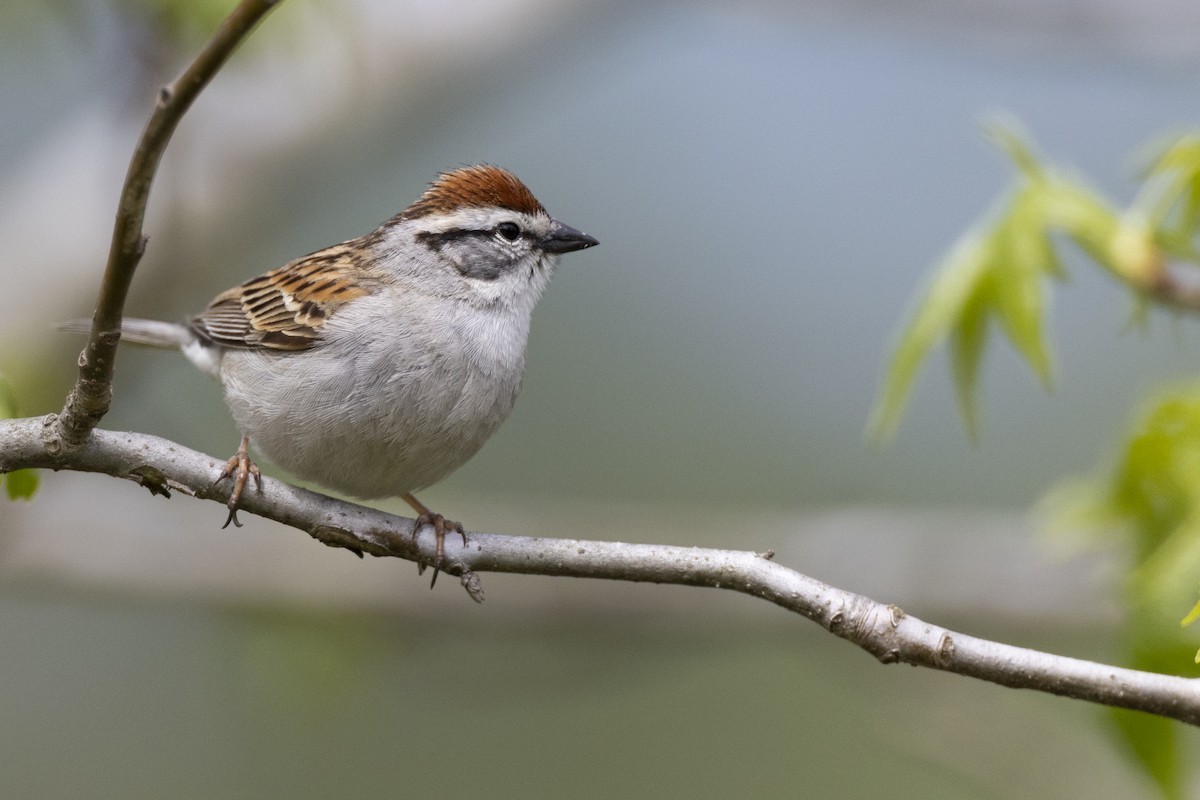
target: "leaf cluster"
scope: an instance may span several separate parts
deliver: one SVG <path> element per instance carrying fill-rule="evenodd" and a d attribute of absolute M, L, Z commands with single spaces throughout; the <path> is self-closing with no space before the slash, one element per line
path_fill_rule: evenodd
<path fill-rule="evenodd" d="M 1015 123 L 992 122 L 989 136 L 1016 166 L 1016 178 L 993 209 L 960 238 L 940 263 L 900 336 L 869 424 L 868 436 L 877 442 L 892 437 L 904 413 L 918 369 L 936 346 L 947 343 L 963 424 L 973 440 L 978 437 L 977 395 L 980 367 L 991 329 L 997 328 L 1047 389 L 1053 382 L 1053 355 L 1045 324 L 1051 282 L 1066 277 L 1058 250 L 1067 242 L 1129 289 L 1139 318 L 1153 302 L 1188 311 L 1200 311 L 1200 290 L 1174 273 L 1200 263 L 1195 241 L 1200 225 L 1200 134 L 1190 133 L 1167 138 L 1150 149 L 1134 200 L 1122 210 L 1064 169 L 1042 163 Z M 1042 502 L 1059 529 L 1086 530 L 1120 541 L 1130 555 L 1130 569 L 1121 594 L 1126 615 L 1121 638 L 1131 666 L 1150 671 L 1179 672 L 1191 650 L 1177 622 L 1200 580 L 1200 383 L 1162 392 L 1139 413 L 1114 462 L 1090 478 L 1062 483 Z M 1118 710 L 1113 721 L 1130 751 L 1167 797 L 1181 796 L 1184 780 L 1176 727 L 1163 719 Z M 1200 619 L 1200 602 L 1182 622 Z"/>
<path fill-rule="evenodd" d="M 978 438 L 977 394 L 981 361 L 993 327 L 997 327 L 1047 389 L 1053 385 L 1054 361 L 1046 323 L 1051 281 L 1067 277 L 1058 252 L 1062 238 L 1074 244 L 1102 268 L 1132 288 L 1140 308 L 1169 277 L 1165 268 L 1166 256 L 1197 261 L 1190 239 L 1200 215 L 1200 139 L 1174 141 L 1148 169 L 1142 193 L 1128 209 L 1121 210 L 1068 171 L 1042 163 L 1014 122 L 994 121 L 987 127 L 990 137 L 1018 168 L 1014 182 L 991 211 L 959 238 L 939 264 L 898 340 L 868 426 L 868 439 L 878 442 L 891 438 L 904 415 L 918 370 L 934 348 L 947 342 L 962 421 L 972 439 Z"/>

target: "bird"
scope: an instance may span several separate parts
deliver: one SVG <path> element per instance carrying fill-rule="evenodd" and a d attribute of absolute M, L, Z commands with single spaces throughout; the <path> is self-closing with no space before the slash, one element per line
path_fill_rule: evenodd
<path fill-rule="evenodd" d="M 442 565 L 447 531 L 466 537 L 463 526 L 423 505 L 413 494 L 441 480 L 472 457 L 510 414 L 522 386 L 531 313 L 550 280 L 561 255 L 598 245 L 596 238 L 554 219 L 515 174 L 489 163 L 440 173 L 417 200 L 370 233 L 303 256 L 218 294 L 201 312 L 179 323 L 130 318 L 122 321 L 123 341 L 180 350 L 199 369 L 218 380 L 242 439 L 214 483 L 232 479 L 226 523 L 241 527 L 236 515 L 247 483 L 252 477 L 261 492 L 261 473 L 250 457 L 250 447 L 296 477 L 362 500 L 401 497 L 417 514 L 411 535 L 432 524 L 436 539 L 434 582 Z"/>

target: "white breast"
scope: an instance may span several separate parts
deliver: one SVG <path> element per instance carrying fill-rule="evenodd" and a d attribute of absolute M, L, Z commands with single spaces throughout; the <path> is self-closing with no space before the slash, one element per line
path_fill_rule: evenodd
<path fill-rule="evenodd" d="M 411 294 L 400 301 L 380 295 L 359 299 L 331 319 L 320 346 L 290 354 L 253 350 L 228 350 L 222 355 L 220 371 L 230 409 L 242 433 L 249 436 L 253 447 L 295 475 L 349 495 L 366 498 L 394 496 L 417 490 L 440 480 L 471 457 L 509 415 L 521 385 L 530 316 L 509 311 L 483 312 L 453 301 L 434 303 Z"/>

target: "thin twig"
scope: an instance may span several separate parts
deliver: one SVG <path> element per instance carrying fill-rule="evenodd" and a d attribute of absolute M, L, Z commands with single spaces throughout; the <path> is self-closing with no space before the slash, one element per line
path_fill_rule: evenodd
<path fill-rule="evenodd" d="M 109 256 L 101 286 L 89 339 L 78 360 L 79 374 L 46 445 L 56 450 L 81 446 L 109 409 L 111 398 L 111 386 L 124 306 L 133 275 L 147 244 L 143 226 L 150 188 L 166 145 L 184 113 L 240 43 L 279 0 L 243 0 L 226 19 L 202 51 L 175 81 L 160 90 L 156 105 L 134 151 L 120 197 Z"/>
<path fill-rule="evenodd" d="M 459 576 L 472 598 L 482 600 L 478 573 L 488 571 L 699 586 L 732 590 L 761 598 L 810 619 L 873 654 L 883 663 L 905 663 L 970 676 L 1009 687 L 1031 689 L 1107 705 L 1148 712 L 1200 726 L 1200 681 L 1125 669 L 993 642 L 953 632 L 905 614 L 902 610 L 825 584 L 772 561 L 769 554 L 699 548 L 470 533 L 465 547 L 454 536 L 446 540 L 446 572 Z M 30 467 L 96 472 L 133 480 L 157 494 L 181 493 L 225 503 L 228 484 L 212 485 L 224 462 L 152 435 L 96 430 L 85 446 L 53 456 L 42 444 L 43 428 L 53 425 L 53 417 L 0 421 L 0 473 Z M 263 490 L 243 495 L 243 510 L 300 529 L 327 545 L 379 556 L 392 556 L 429 564 L 435 553 L 434 537 L 427 527 L 415 540 L 411 534 L 414 521 L 290 486 L 282 481 L 264 479 Z"/>
<path fill-rule="evenodd" d="M 1141 291 L 1151 300 L 1172 309 L 1183 311 L 1195 312 L 1200 311 L 1200 287 L 1194 283 L 1181 280 L 1165 268 L 1160 272 L 1156 274 L 1148 281 L 1148 285 L 1135 287 Z"/>

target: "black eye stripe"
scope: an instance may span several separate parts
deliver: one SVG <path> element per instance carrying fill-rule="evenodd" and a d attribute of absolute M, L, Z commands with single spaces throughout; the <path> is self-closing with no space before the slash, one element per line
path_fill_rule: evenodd
<path fill-rule="evenodd" d="M 419 231 L 413 236 L 417 241 L 432 250 L 439 251 L 449 243 L 471 238 L 490 238 L 498 233 L 502 237 L 509 241 L 515 241 L 526 233 L 516 223 L 504 222 L 491 229 L 477 229 L 455 228 L 440 232 Z"/>
<path fill-rule="evenodd" d="M 497 234 L 497 229 L 468 229 L 456 228 L 440 232 L 417 232 L 414 236 L 415 240 L 432 251 L 440 253 L 446 246 L 454 242 L 472 239 L 493 239 Z M 462 262 L 455 258 L 450 259 L 459 273 L 467 277 L 487 281 L 495 280 L 512 268 L 513 264 L 506 260 L 487 261 L 481 260 L 471 263 Z"/>
<path fill-rule="evenodd" d="M 486 237 L 491 235 L 491 230 L 466 229 L 456 228 L 440 232 L 417 232 L 414 237 L 418 242 L 435 251 L 441 251 L 446 245 L 456 241 L 474 237 Z"/>

